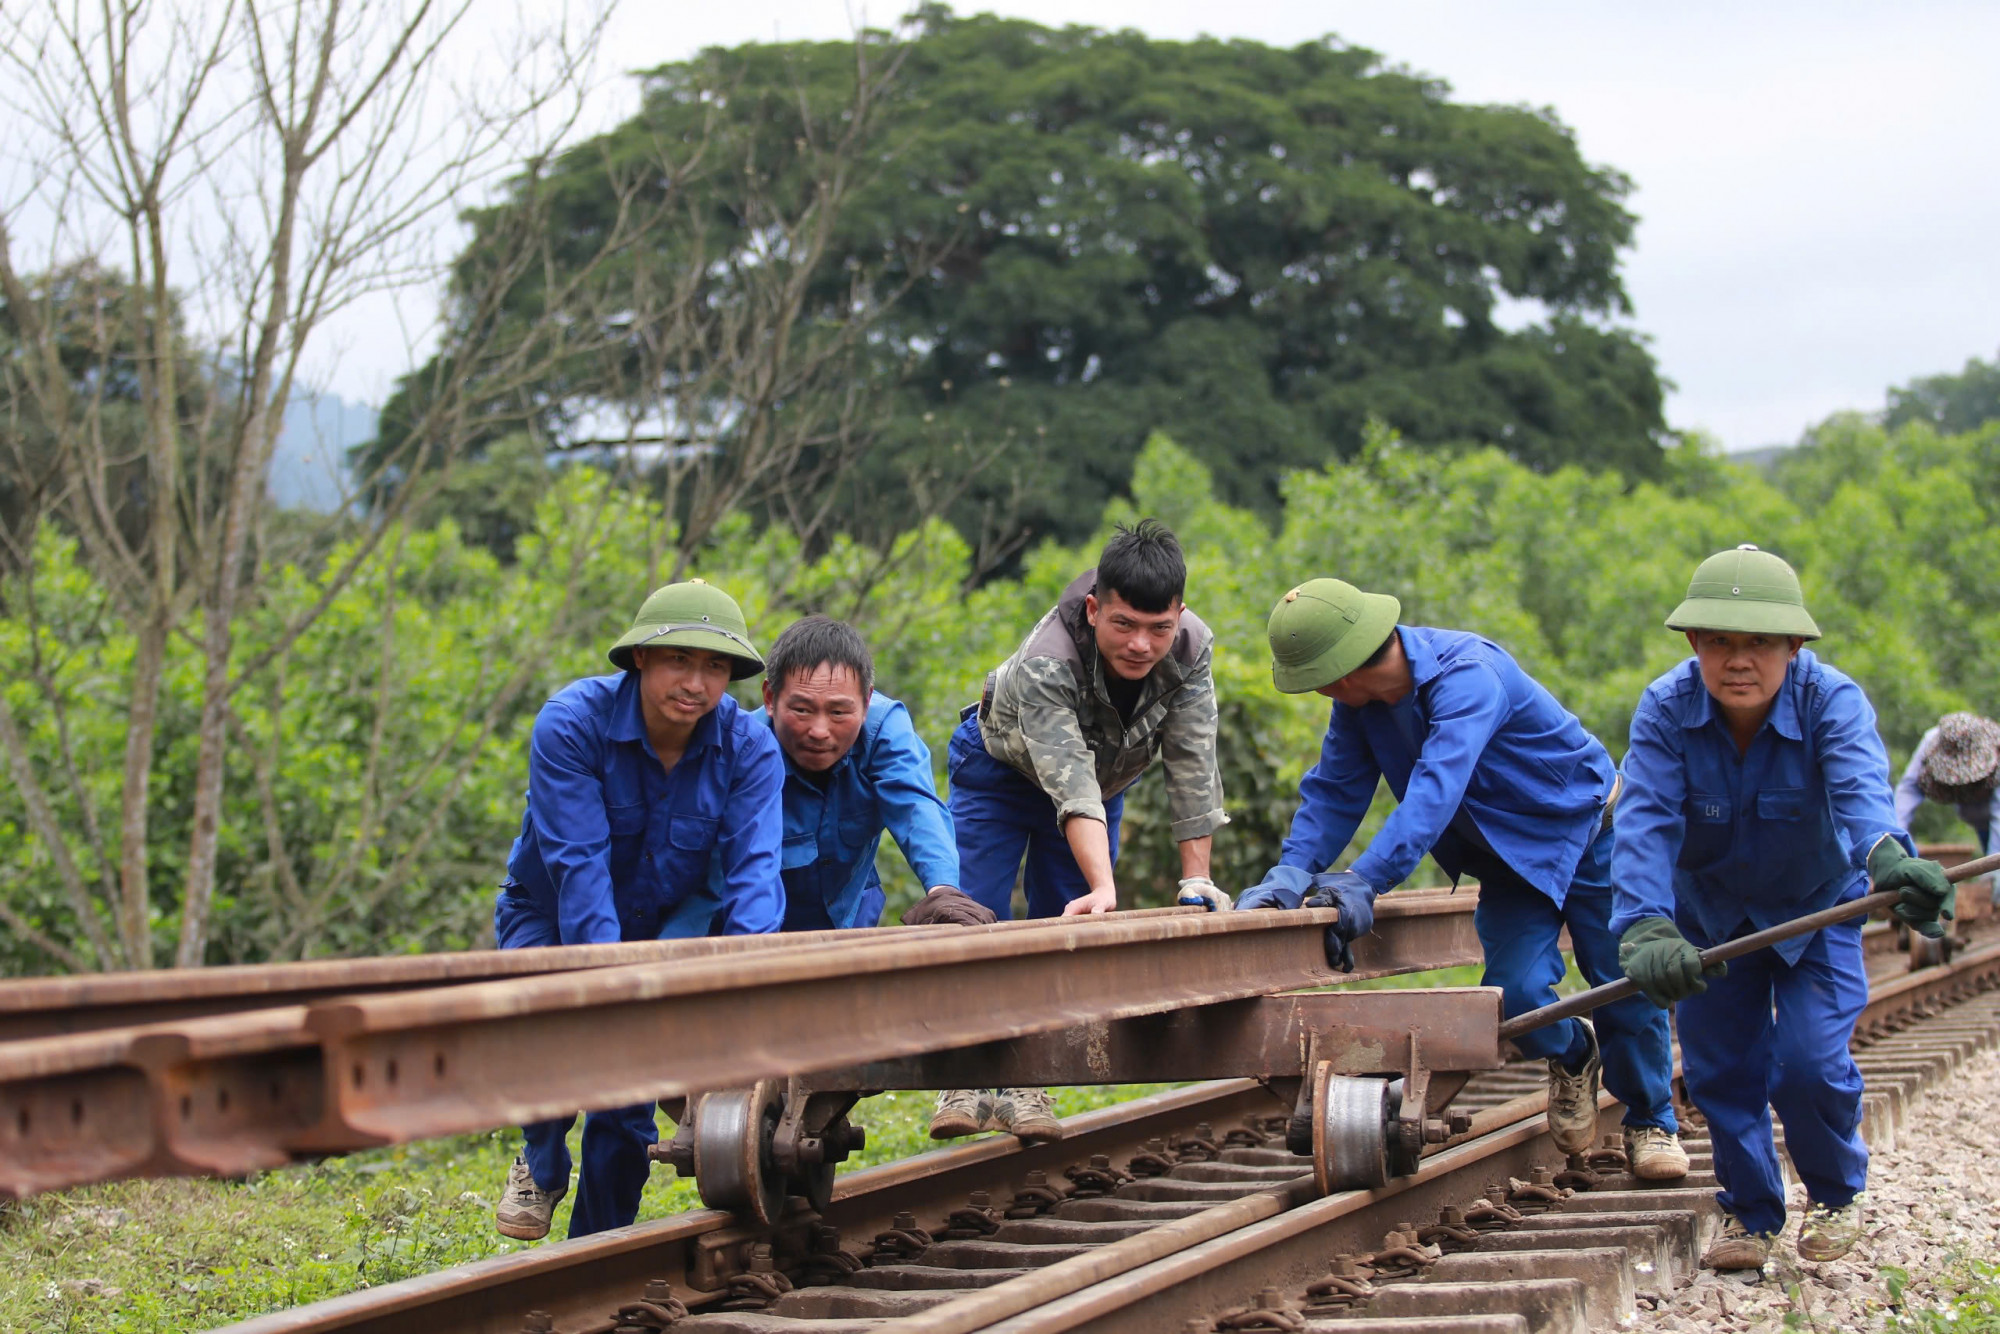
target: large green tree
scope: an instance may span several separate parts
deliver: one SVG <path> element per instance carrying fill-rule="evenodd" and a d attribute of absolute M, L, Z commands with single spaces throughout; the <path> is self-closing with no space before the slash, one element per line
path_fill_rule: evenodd
<path fill-rule="evenodd" d="M 2000 420 L 2000 357 L 1990 363 L 1971 357 L 1961 372 L 1922 377 L 1888 391 L 1887 425 L 1892 429 L 1920 421 L 1945 434 L 1973 431 L 1989 421 Z"/>
<path fill-rule="evenodd" d="M 1062 28 L 930 7 L 907 42 L 840 43 L 755 44 L 717 50 L 645 74 L 643 106 L 629 122 L 560 160 L 536 189 L 555 201 L 555 226 L 587 237 L 623 200 L 679 190 L 690 202 L 623 276 L 664 291 L 690 263 L 757 249 L 767 234 L 739 201 L 753 179 L 773 197 L 827 195 L 826 150 L 868 70 L 900 62 L 879 88 L 818 270 L 817 317 L 837 314 L 865 274 L 881 316 L 869 331 L 870 374 L 900 383 L 900 408 L 872 424 L 844 517 L 854 532 L 906 516 L 910 477 L 928 478 L 961 529 L 991 556 L 1038 531 L 1074 536 L 1093 525 L 1107 495 L 1123 489 L 1146 431 L 1165 426 L 1215 469 L 1226 496 L 1274 515 L 1281 470 L 1353 452 L 1371 415 L 1421 444 L 1493 444 L 1537 469 L 1578 462 L 1654 477 L 1661 467 L 1661 384 L 1643 342 L 1607 321 L 1628 311 L 1617 263 L 1633 232 L 1623 175 L 1587 164 L 1552 111 L 1456 104 L 1446 87 L 1332 38 L 1285 50 L 1242 41 L 1171 42 L 1077 26 Z M 639 394 L 627 366 L 580 373 L 536 405 L 554 419 L 596 394 Z M 1544 322 L 1509 329 L 1498 316 L 1506 303 L 1547 312 Z M 648 183 L 634 164 L 671 163 Z"/>

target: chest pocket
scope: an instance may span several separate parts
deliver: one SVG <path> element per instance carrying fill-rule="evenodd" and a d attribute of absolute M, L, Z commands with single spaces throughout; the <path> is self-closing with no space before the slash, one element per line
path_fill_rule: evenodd
<path fill-rule="evenodd" d="M 787 836 L 784 840 L 781 852 L 781 865 L 784 870 L 792 870 L 811 865 L 818 860 L 818 842 L 816 834 L 808 832 L 794 836 Z"/>
<path fill-rule="evenodd" d="M 880 826 L 865 815 L 842 818 L 838 823 L 838 837 L 843 851 L 850 860 L 861 852 L 871 840 L 880 833 Z"/>
<path fill-rule="evenodd" d="M 1684 833 L 1682 849 L 1676 864 L 1682 869 L 1699 870 L 1709 867 L 1728 855 L 1733 839 L 1733 803 L 1726 794 L 1689 793 L 1684 805 Z"/>
<path fill-rule="evenodd" d="M 1805 791 L 1801 788 L 1768 789 L 1759 793 L 1757 799 L 1757 813 L 1760 821 L 1795 823 L 1804 820 L 1806 815 Z"/>
<path fill-rule="evenodd" d="M 716 822 L 713 818 L 673 813 L 663 807 L 657 812 L 648 829 L 648 842 L 653 878 L 652 907 L 663 910 L 674 907 L 692 891 L 706 884 L 711 849 L 715 836 Z"/>

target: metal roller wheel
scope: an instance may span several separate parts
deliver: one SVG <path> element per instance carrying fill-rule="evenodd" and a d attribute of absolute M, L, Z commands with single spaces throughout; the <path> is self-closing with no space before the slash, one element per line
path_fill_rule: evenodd
<path fill-rule="evenodd" d="M 1928 938 L 1912 930 L 1909 935 L 1908 969 L 1913 972 L 1926 967 L 1940 965 L 1948 961 L 1949 950 L 1946 937 Z"/>
<path fill-rule="evenodd" d="M 1387 1185 L 1391 1175 L 1391 1147 L 1396 1109 L 1391 1097 L 1390 1081 L 1376 1078 L 1356 1078 L 1329 1074 L 1320 1079 L 1315 1090 L 1313 1159 L 1316 1185 L 1323 1195 L 1350 1189 L 1372 1189 Z"/>
<path fill-rule="evenodd" d="M 703 1094 L 697 1109 L 694 1136 L 694 1166 L 698 1190 L 704 1205 L 744 1216 L 765 1227 L 776 1224 L 785 1203 L 784 1181 L 771 1159 L 772 1138 L 782 1112 L 782 1083 L 767 1079 L 750 1088 Z"/>

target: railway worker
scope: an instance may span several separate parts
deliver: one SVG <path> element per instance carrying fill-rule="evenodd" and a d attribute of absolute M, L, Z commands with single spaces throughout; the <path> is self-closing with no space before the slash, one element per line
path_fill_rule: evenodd
<path fill-rule="evenodd" d="M 782 875 L 786 897 L 784 931 L 839 929 L 878 926 L 885 896 L 876 867 L 876 853 L 886 829 L 928 893 L 902 914 L 906 924 L 993 922 L 994 914 L 958 890 L 959 858 L 951 821 L 936 791 L 930 755 L 903 704 L 874 690 L 873 658 L 861 634 L 846 623 L 816 614 L 797 621 L 778 636 L 766 657 L 762 707 L 750 716 L 771 729 L 784 756 Z M 719 905 L 712 890 L 689 902 L 696 913 L 710 913 Z M 705 915 L 691 935 L 707 931 Z"/>
<path fill-rule="evenodd" d="M 1618 777 L 1606 748 L 1499 646 L 1473 633 L 1401 625 L 1399 600 L 1320 577 L 1285 593 L 1268 621 L 1274 684 L 1282 693 L 1317 693 L 1334 700 L 1319 760 L 1301 780 L 1301 802 L 1275 868 L 1239 899 L 1239 907 L 1337 906 L 1347 940 L 1371 930 L 1374 899 L 1409 876 L 1427 851 L 1452 878 L 1469 872 L 1481 884 L 1474 924 L 1485 954 L 1484 984 L 1500 987 L 1509 1017 L 1552 1002 L 1566 969 L 1558 938 L 1567 925 L 1580 973 L 1593 984 L 1621 978 L 1608 875 Z M 1635 1175 L 1660 1181 L 1684 1176 L 1688 1168 L 1671 1103 L 1671 1048 L 1667 1018 L 1637 996 L 1596 1011 L 1596 1024 L 1573 1018 L 1514 1039 L 1522 1054 L 1548 1060 L 1550 1134 L 1566 1153 L 1583 1153 L 1595 1143 L 1599 1081 L 1625 1103 L 1624 1143 Z M 1356 833 L 1383 777 L 1399 801 L 1380 831 L 1346 871 L 1327 870 Z"/>
<path fill-rule="evenodd" d="M 1824 1262 L 1845 1255 L 1858 1236 L 1869 1153 L 1860 1135 L 1863 1083 L 1848 1046 L 1868 989 L 1858 919 L 1786 941 L 1704 972 L 1697 950 L 1861 896 L 1868 884 L 1903 893 L 1894 913 L 1928 936 L 1952 905 L 1953 890 L 1937 863 L 1920 860 L 1897 816 L 1874 712 L 1857 684 L 1800 646 L 1820 636 L 1790 565 L 1748 544 L 1704 560 L 1666 626 L 1686 634 L 1693 655 L 1646 687 L 1632 719 L 1613 865 L 1623 969 L 1657 1006 L 1676 1003 L 1687 1091 L 1708 1121 L 1727 1226 L 1702 1263 L 1716 1269 L 1761 1269 L 1786 1221 L 1786 1199 L 1769 1116 L 1774 1107 L 1785 1125 L 1788 1153 L 1811 1201 L 1795 1246 L 1801 1259 Z"/>
<path fill-rule="evenodd" d="M 1991 853 L 2000 842 L 2000 802 L 1995 799 L 1996 783 L 2000 783 L 2000 723 L 1968 711 L 1948 714 L 1922 736 L 1894 792 L 1898 824 L 1907 830 L 1919 806 L 1926 799 L 1954 807 L 1962 820 L 1973 828 L 1981 854 Z M 1996 878 L 1992 900 L 2000 905 L 2000 878 Z"/>
<path fill-rule="evenodd" d="M 1017 875 L 1023 879 L 1029 918 L 1105 913 L 1119 906 L 1115 874 L 1123 793 L 1159 758 L 1164 761 L 1168 805 L 1181 862 L 1181 900 L 1228 906 L 1209 878 L 1211 834 L 1226 821 L 1216 747 L 1217 709 L 1211 669 L 1212 633 L 1183 602 L 1187 570 L 1180 546 L 1170 530 L 1151 519 L 1116 530 L 1095 567 L 1077 576 L 1008 659 L 987 676 L 980 704 L 966 708 L 948 747 L 949 806 L 958 842 L 962 889 L 1000 917 L 1009 916 Z M 951 1090 L 941 1094 L 929 1133 L 939 1139 L 1000 1127 L 1030 1141 L 1059 1139 L 1063 1129 L 1041 1089 Z"/>
<path fill-rule="evenodd" d="M 740 935 L 777 931 L 785 918 L 780 862 L 784 768 L 777 740 L 726 694 L 728 682 L 755 676 L 763 667 L 735 600 L 699 579 L 663 586 L 645 600 L 629 630 L 608 651 L 618 674 L 584 678 L 561 689 L 540 709 L 529 743 L 527 805 L 495 910 L 496 938 L 501 949 L 654 939 L 689 933 L 673 910 L 717 874 L 722 889 L 717 931 Z M 568 1235 L 576 1237 L 633 1223 L 649 1169 L 647 1149 L 657 1138 L 654 1105 L 590 1111 L 583 1126 L 581 1171 Z M 574 1115 L 525 1127 L 525 1149 L 512 1166 L 495 1222 L 502 1235 L 531 1240 L 546 1236 L 555 1206 L 569 1188 L 571 1162 L 566 1140 Z"/>

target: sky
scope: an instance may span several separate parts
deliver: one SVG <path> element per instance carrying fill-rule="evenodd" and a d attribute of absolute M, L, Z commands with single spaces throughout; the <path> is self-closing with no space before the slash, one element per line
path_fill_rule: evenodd
<path fill-rule="evenodd" d="M 1666 415 L 1673 428 L 1705 430 L 1731 450 L 1788 442 L 1833 411 L 1880 409 L 1887 387 L 2000 352 L 2000 5 L 1989 3 L 1762 3 L 1639 5 L 1569 0 L 1318 0 L 1000 0 L 956 8 L 1184 38 L 1205 34 L 1290 45 L 1330 33 L 1451 84 L 1458 101 L 1552 106 L 1591 163 L 1615 167 L 1633 179 L 1638 244 L 1624 259 L 1634 327 L 1648 338 L 1671 389 Z M 834 0 L 735 0 L 714 6 L 628 0 L 614 16 L 606 48 L 614 71 L 678 60 L 709 44 L 846 37 L 858 19 L 884 25 L 901 11 Z M 379 403 L 400 365 L 371 354 L 371 339 L 349 332 L 327 382 L 346 396 Z M 611 77 L 593 111 L 607 128 L 637 105 L 631 82 Z M 567 0 L 521 0 L 526 10 L 556 13 Z"/>

